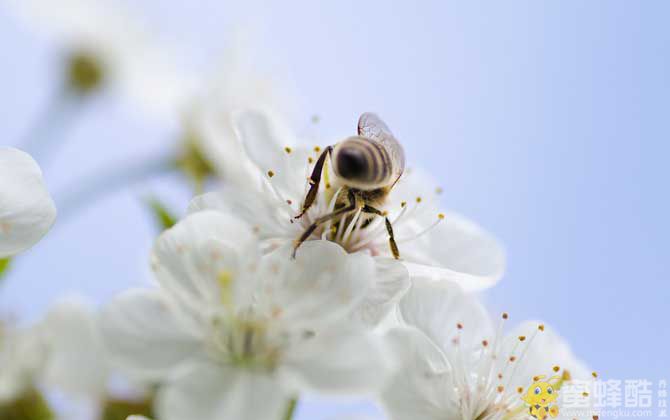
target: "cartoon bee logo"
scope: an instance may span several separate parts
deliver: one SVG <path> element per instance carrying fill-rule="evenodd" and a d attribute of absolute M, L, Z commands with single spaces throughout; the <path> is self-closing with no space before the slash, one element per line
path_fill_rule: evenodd
<path fill-rule="evenodd" d="M 536 419 L 540 420 L 544 420 L 549 417 L 554 418 L 558 416 L 559 411 L 558 406 L 554 404 L 558 397 L 558 387 L 555 385 L 561 380 L 561 376 L 552 376 L 547 381 L 543 381 L 546 375 L 541 375 L 533 378 L 533 384 L 527 390 L 525 394 L 520 398 L 527 404 L 531 416 Z"/>

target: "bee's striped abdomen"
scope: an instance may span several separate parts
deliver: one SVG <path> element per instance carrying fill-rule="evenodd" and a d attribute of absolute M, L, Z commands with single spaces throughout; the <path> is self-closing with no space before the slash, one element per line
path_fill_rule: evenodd
<path fill-rule="evenodd" d="M 393 163 L 389 153 L 384 146 L 372 140 L 361 137 L 351 137 L 336 146 L 333 157 L 334 165 L 337 175 L 345 180 L 349 183 L 352 183 L 360 188 L 375 188 L 392 182 L 393 167 Z"/>

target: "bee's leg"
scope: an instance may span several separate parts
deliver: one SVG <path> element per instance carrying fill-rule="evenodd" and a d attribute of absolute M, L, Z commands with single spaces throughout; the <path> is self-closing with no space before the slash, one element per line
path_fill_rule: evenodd
<path fill-rule="evenodd" d="M 348 195 L 349 203 L 346 207 L 341 208 L 323 216 L 315 220 L 303 233 L 295 242 L 292 257 L 295 258 L 297 250 L 303 242 L 307 240 L 309 237 L 319 225 L 353 211 L 356 209 L 356 198 L 354 193 L 350 190 Z"/>
<path fill-rule="evenodd" d="M 325 161 L 328 156 L 333 150 L 333 146 L 327 146 L 319 157 L 314 167 L 311 175 L 309 179 L 310 187 L 303 204 L 301 212 L 299 215 L 295 216 L 295 219 L 302 217 L 315 201 L 318 191 Z"/>
<path fill-rule="evenodd" d="M 390 248 L 395 259 L 399 259 L 400 257 L 399 249 L 395 240 L 393 229 L 388 217 L 384 216 L 383 212 L 375 208 L 368 205 L 365 205 L 362 211 L 365 213 L 369 213 L 384 217 L 385 221 L 386 228 L 389 236 L 389 242 Z"/>

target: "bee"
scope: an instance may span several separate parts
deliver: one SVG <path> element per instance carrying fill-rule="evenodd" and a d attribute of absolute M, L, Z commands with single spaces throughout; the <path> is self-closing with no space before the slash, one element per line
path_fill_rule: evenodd
<path fill-rule="evenodd" d="M 378 216 L 385 218 L 385 224 L 389 238 L 389 246 L 395 259 L 399 259 L 400 255 L 394 236 L 392 226 L 385 213 L 378 209 L 384 204 L 388 195 L 403 174 L 405 167 L 405 159 L 403 147 L 393 135 L 386 124 L 374 113 L 365 113 L 360 116 L 358 123 L 358 135 L 350 137 L 334 145 L 326 147 L 316 162 L 309 180 L 310 187 L 302 206 L 302 211 L 295 219 L 302 217 L 315 201 L 320 186 L 325 163 L 328 160 L 335 176 L 334 184 L 341 185 L 342 190 L 337 199 L 333 212 L 320 217 L 311 224 L 295 242 L 293 253 L 294 258 L 299 247 L 320 225 L 329 221 L 337 222 L 343 218 L 351 218 L 360 208 L 362 213 L 368 216 L 367 222 Z"/>

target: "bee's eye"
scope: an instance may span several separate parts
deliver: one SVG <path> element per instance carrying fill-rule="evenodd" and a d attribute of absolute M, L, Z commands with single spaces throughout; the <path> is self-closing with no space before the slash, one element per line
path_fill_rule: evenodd
<path fill-rule="evenodd" d="M 339 151 L 337 158 L 337 167 L 339 175 L 343 178 L 353 180 L 365 178 L 367 175 L 368 169 L 368 165 L 366 157 L 363 151 L 354 147 L 346 147 Z"/>
<path fill-rule="evenodd" d="M 540 387 L 536 387 L 534 391 L 535 394 L 538 395 L 542 392 Z"/>
<path fill-rule="evenodd" d="M 547 393 L 550 394 L 554 393 L 553 392 L 553 388 L 552 387 L 548 387 L 547 389 Z"/>

